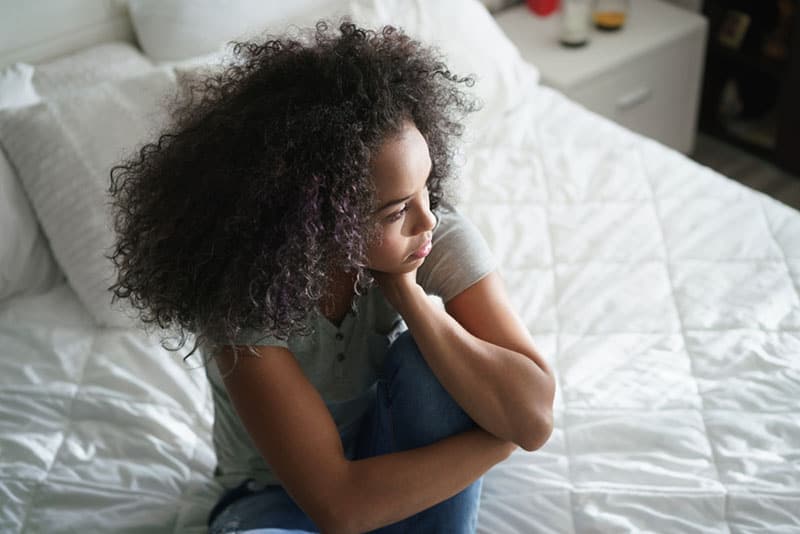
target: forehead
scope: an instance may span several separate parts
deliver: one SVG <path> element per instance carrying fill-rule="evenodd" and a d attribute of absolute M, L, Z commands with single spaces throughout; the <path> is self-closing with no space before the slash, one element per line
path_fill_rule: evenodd
<path fill-rule="evenodd" d="M 406 123 L 400 132 L 386 140 L 375 155 L 371 163 L 372 179 L 380 201 L 388 201 L 395 197 L 400 197 L 411 194 L 423 184 L 427 178 L 431 162 L 427 143 L 417 128 L 412 123 Z"/>

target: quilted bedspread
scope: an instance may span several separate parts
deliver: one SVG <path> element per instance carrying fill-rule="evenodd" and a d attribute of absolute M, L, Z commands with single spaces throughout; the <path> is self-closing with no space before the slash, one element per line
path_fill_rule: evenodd
<path fill-rule="evenodd" d="M 800 531 L 800 213 L 585 110 L 543 86 L 504 117 L 482 126 L 465 148 L 459 188 L 460 208 L 477 224 L 500 261 L 502 275 L 512 299 L 542 353 L 551 361 L 558 375 L 554 433 L 548 443 L 535 453 L 520 450 L 486 474 L 478 532 L 486 534 L 551 532 L 782 533 Z M 214 455 L 210 440 L 213 414 L 203 370 L 160 347 L 157 338 L 131 329 L 97 328 L 68 285 L 62 284 L 47 293 L 0 302 L 0 532 L 203 532 L 205 517 L 219 490 L 212 481 Z"/>

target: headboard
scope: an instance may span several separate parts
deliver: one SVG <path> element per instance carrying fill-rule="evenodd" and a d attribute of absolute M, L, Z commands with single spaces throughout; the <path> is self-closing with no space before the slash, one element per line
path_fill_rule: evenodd
<path fill-rule="evenodd" d="M 55 2 L 32 2 L 12 1 L 0 2 L 0 68 L 16 62 L 38 63 L 103 42 L 121 40 L 135 43 L 135 37 L 128 13 L 125 0 L 60 0 Z"/>

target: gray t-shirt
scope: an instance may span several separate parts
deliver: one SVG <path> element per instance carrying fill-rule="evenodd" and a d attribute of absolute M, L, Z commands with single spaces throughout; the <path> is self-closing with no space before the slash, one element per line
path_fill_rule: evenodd
<path fill-rule="evenodd" d="M 316 388 L 330 410 L 340 432 L 344 437 L 355 430 L 355 424 L 366 409 L 374 392 L 389 345 L 406 327 L 400 315 L 387 301 L 377 285 L 356 299 L 355 312 L 348 313 L 338 327 L 316 310 L 309 318 L 312 328 L 311 335 L 280 341 L 260 331 L 246 331 L 235 340 L 239 345 L 274 345 L 288 348 L 297 360 L 305 375 Z M 452 207 L 443 205 L 437 210 L 438 222 L 433 232 L 432 251 L 417 271 L 417 280 L 427 293 L 441 298 L 445 303 L 490 273 L 497 265 L 481 234 L 472 223 Z M 211 385 L 215 409 L 214 442 L 218 463 L 215 477 L 225 487 L 233 487 L 246 478 L 253 478 L 263 484 L 281 484 L 255 447 L 231 403 L 216 364 L 210 362 L 205 370 Z"/>

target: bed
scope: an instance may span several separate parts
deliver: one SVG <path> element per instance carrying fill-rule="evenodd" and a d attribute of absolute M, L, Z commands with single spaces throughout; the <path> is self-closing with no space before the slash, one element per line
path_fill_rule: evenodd
<path fill-rule="evenodd" d="M 190 12 L 178 10 L 182 2 L 89 0 L 55 4 L 47 25 L 25 4 L 2 6 L 0 14 L 37 29 L 37 42 L 6 41 L 0 60 L 0 274 L 0 532 L 205 532 L 205 516 L 221 491 L 213 481 L 215 458 L 211 442 L 213 408 L 200 359 L 164 349 L 159 332 L 140 330 L 126 308 L 111 304 L 106 288 L 111 272 L 101 256 L 111 239 L 103 204 L 108 167 L 150 136 L 164 119 L 163 106 L 185 72 L 220 60 L 216 46 L 247 23 L 272 29 L 311 23 L 317 17 L 347 13 L 368 25 L 390 20 L 418 38 L 440 45 L 456 72 L 474 72 L 484 109 L 472 119 L 459 158 L 459 207 L 480 228 L 497 257 L 514 304 L 558 376 L 554 432 L 546 445 L 533 453 L 521 449 L 486 473 L 478 529 L 479 533 L 654 532 L 800 533 L 800 213 L 694 162 L 679 153 L 590 112 L 539 83 L 535 66 L 524 62 L 479 1 L 370 0 L 298 2 L 276 14 L 271 2 L 201 2 Z"/>

